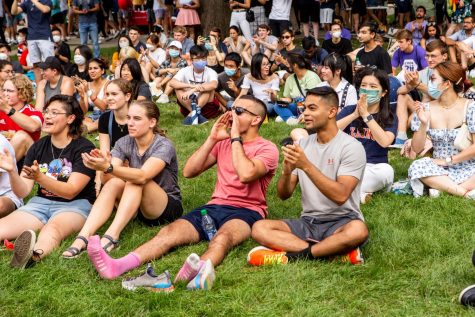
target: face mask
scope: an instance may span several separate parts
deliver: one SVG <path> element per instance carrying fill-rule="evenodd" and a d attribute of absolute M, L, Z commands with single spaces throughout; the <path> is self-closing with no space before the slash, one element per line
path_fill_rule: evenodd
<path fill-rule="evenodd" d="M 340 38 L 341 36 L 341 31 L 335 31 L 332 33 L 332 37 L 336 38 Z"/>
<path fill-rule="evenodd" d="M 205 66 L 206 68 L 207 63 L 208 62 L 204 60 L 200 60 L 198 61 L 194 61 L 193 63 L 193 67 L 197 70 L 204 70 Z"/>
<path fill-rule="evenodd" d="M 224 71 L 226 74 L 226 75 L 230 76 L 234 76 L 236 74 L 237 70 L 238 69 L 234 69 L 226 68 L 225 66 Z"/>
<path fill-rule="evenodd" d="M 205 43 L 205 45 L 204 45 L 207 50 L 209 51 L 213 50 L 213 48 L 211 44 L 209 43 Z"/>
<path fill-rule="evenodd" d="M 61 40 L 61 36 L 57 35 L 53 36 L 53 39 L 54 43 L 59 43 Z"/>
<path fill-rule="evenodd" d="M 151 45 L 153 44 L 148 44 L 148 42 L 146 45 L 147 49 L 151 50 L 149 51 L 154 51 L 155 50 L 155 46 Z"/>
<path fill-rule="evenodd" d="M 0 60 L 7 60 L 8 59 L 8 55 L 4 53 L 0 53 Z"/>
<path fill-rule="evenodd" d="M 381 91 L 376 89 L 370 89 L 360 88 L 359 92 L 361 96 L 361 94 L 365 94 L 366 96 L 368 105 L 372 105 L 377 103 L 380 101 L 381 97 Z"/>
<path fill-rule="evenodd" d="M 21 43 L 25 41 L 25 38 L 23 37 L 17 36 L 17 39 L 19 43 Z"/>
<path fill-rule="evenodd" d="M 436 87 L 439 86 L 435 84 L 430 80 L 429 79 L 428 86 L 428 93 L 430 97 L 436 100 L 437 99 L 439 99 L 442 94 L 445 90 L 446 89 L 440 90 Z"/>
<path fill-rule="evenodd" d="M 180 56 L 180 52 L 178 50 L 170 49 L 169 51 L 169 55 L 173 58 L 175 58 L 179 56 Z"/>
<path fill-rule="evenodd" d="M 119 46 L 120 48 L 124 48 L 128 46 L 129 46 L 129 45 L 128 41 L 121 41 L 119 42 Z"/>
<path fill-rule="evenodd" d="M 84 65 L 86 62 L 86 60 L 84 56 L 80 55 L 75 55 L 74 58 L 74 63 L 78 65 Z"/>

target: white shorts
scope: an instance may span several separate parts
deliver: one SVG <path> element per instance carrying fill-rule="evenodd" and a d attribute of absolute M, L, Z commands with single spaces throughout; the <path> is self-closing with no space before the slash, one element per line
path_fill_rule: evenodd
<path fill-rule="evenodd" d="M 49 40 L 28 40 L 27 44 L 28 48 L 28 55 L 32 64 L 34 65 L 38 63 L 43 62 L 50 56 L 54 56 L 54 43 Z"/>
<path fill-rule="evenodd" d="M 320 23 L 326 24 L 330 24 L 332 22 L 333 14 L 334 10 L 329 8 L 322 8 L 324 9 L 320 9 Z"/>
<path fill-rule="evenodd" d="M 11 190 L 7 192 L 2 194 L 1 197 L 6 197 L 10 199 L 14 204 L 16 206 L 15 209 L 17 209 L 23 206 L 23 200 L 19 198 L 18 198 Z"/>

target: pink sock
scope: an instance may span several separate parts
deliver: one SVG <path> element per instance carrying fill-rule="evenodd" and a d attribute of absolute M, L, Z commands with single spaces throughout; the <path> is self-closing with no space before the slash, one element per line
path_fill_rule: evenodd
<path fill-rule="evenodd" d="M 109 256 L 103 249 L 100 242 L 100 238 L 98 235 L 89 238 L 88 247 L 87 246 L 88 255 L 91 261 L 101 277 L 105 279 L 114 279 L 122 274 L 139 266 L 140 265 L 140 261 L 137 255 L 132 252 L 125 256 L 119 259 L 114 259 Z"/>

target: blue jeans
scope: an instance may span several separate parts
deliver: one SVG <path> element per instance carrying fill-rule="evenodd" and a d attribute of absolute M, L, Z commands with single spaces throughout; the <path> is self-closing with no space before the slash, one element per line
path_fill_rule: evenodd
<path fill-rule="evenodd" d="M 280 105 L 276 105 L 274 108 L 274 110 L 277 114 L 279 116 L 283 119 L 284 123 L 288 119 L 292 117 L 297 118 L 297 107 L 295 103 L 291 103 L 284 107 Z"/>
<path fill-rule="evenodd" d="M 79 23 L 79 29 L 81 45 L 87 45 L 89 34 L 91 38 L 93 46 L 94 56 L 97 59 L 100 55 L 100 49 L 98 41 L 98 27 L 97 23 Z"/>

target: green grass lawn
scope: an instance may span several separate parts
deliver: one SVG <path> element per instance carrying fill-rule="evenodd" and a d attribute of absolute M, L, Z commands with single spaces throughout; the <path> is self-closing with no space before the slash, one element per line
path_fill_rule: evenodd
<path fill-rule="evenodd" d="M 469 261 L 475 244 L 473 202 L 444 195 L 436 199 L 380 194 L 362 208 L 370 230 L 370 241 L 363 250 L 367 264 L 358 266 L 316 261 L 303 261 L 283 266 L 257 268 L 246 265 L 246 253 L 257 244 L 250 240 L 233 250 L 216 270 L 217 277 L 213 290 L 206 292 L 191 292 L 179 287 L 171 294 L 158 294 L 145 291 L 131 292 L 121 289 L 120 280 L 108 281 L 100 279 L 85 254 L 74 260 L 61 259 L 60 254 L 72 242 L 72 238 L 65 241 L 58 250 L 33 268 L 22 271 L 9 269 L 10 251 L 0 251 L 0 269 L 3 273 L 0 282 L 0 316 L 26 315 L 85 315 L 94 316 L 145 315 L 210 316 L 221 315 L 234 316 L 251 315 L 336 316 L 384 315 L 458 316 L 474 314 L 457 303 L 457 297 L 461 289 L 475 282 L 475 270 Z M 161 123 L 176 146 L 181 169 L 189 156 L 205 139 L 212 124 L 199 127 L 184 127 L 174 104 L 161 106 L 162 116 Z M 196 179 L 180 179 L 184 206 L 187 211 L 208 201 L 214 187 L 215 168 Z M 146 228 L 134 220 L 123 233 L 121 247 L 111 253 L 115 258 L 124 255 L 135 247 L 151 238 L 159 228 Z M 283 203 L 276 196 L 276 177 L 269 187 L 268 199 L 271 218 L 298 217 L 300 210 L 299 194 Z M 207 243 L 181 248 L 152 263 L 157 271 L 169 270 L 174 275 L 190 252 L 203 252 Z M 291 127 L 271 122 L 261 128 L 262 135 L 276 143 L 289 133 Z M 397 179 L 405 177 L 409 162 L 392 152 L 391 160 L 396 169 Z M 143 267 L 126 275 L 133 276 L 142 273 Z"/>

